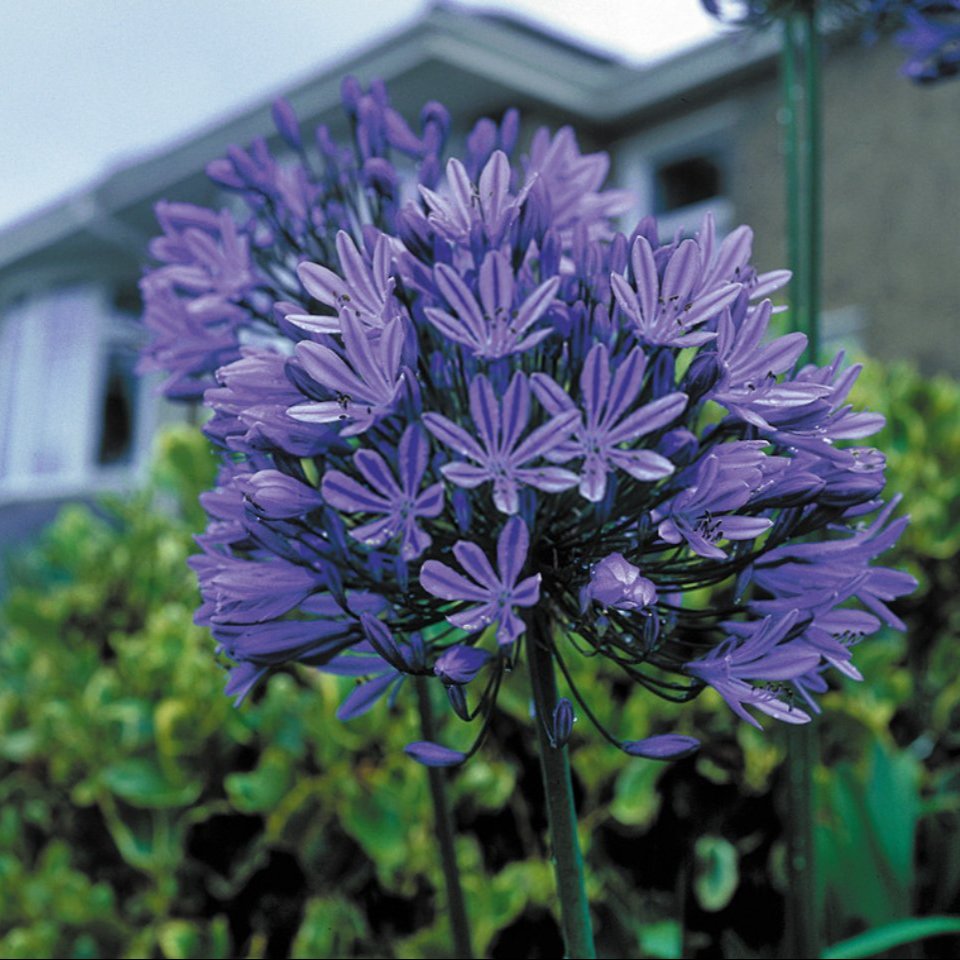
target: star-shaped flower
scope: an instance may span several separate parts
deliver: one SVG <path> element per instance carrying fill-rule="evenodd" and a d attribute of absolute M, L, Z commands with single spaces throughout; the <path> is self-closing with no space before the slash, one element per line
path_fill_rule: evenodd
<path fill-rule="evenodd" d="M 469 633 L 479 631 L 491 623 L 497 622 L 496 638 L 500 645 L 512 644 L 524 630 L 524 623 L 512 608 L 533 606 L 539 601 L 540 574 L 535 574 L 518 582 L 529 549 L 529 532 L 523 520 L 515 516 L 508 520 L 498 539 L 496 572 L 481 547 L 466 541 L 458 541 L 453 548 L 454 554 L 470 579 L 440 561 L 430 560 L 424 563 L 420 573 L 420 584 L 427 592 L 444 600 L 472 603 L 466 610 L 446 616 L 449 623 Z"/>
<path fill-rule="evenodd" d="M 401 536 L 401 557 L 408 561 L 420 556 L 433 540 L 417 523 L 418 517 L 434 518 L 442 512 L 444 495 L 442 483 L 433 484 L 421 492 L 420 488 L 427 465 L 429 452 L 426 434 L 419 425 L 413 424 L 405 430 L 398 449 L 399 484 L 382 456 L 373 450 L 360 450 L 353 456 L 354 464 L 369 486 L 365 487 L 347 474 L 337 470 L 328 470 L 323 477 L 321 492 L 327 502 L 342 512 L 380 514 L 381 518 L 355 527 L 349 531 L 351 537 L 372 547 L 381 547 L 397 535 Z"/>
<path fill-rule="evenodd" d="M 550 493 L 565 490 L 577 485 L 577 476 L 568 470 L 551 466 L 531 467 L 525 465 L 541 457 L 549 456 L 553 449 L 567 439 L 579 420 L 578 411 L 563 410 L 521 440 L 521 436 L 530 418 L 530 389 L 526 376 L 518 370 L 504 394 L 502 405 L 497 403 L 493 387 L 486 375 L 477 375 L 470 385 L 470 410 L 479 435 L 479 441 L 440 413 L 426 413 L 424 422 L 431 433 L 447 446 L 470 459 L 475 463 L 453 462 L 441 466 L 441 473 L 454 484 L 470 490 L 492 480 L 494 503 L 499 511 L 513 515 L 519 508 L 519 488 L 525 484 Z"/>
<path fill-rule="evenodd" d="M 326 345 L 303 340 L 297 345 L 296 356 L 304 372 L 319 385 L 336 394 L 336 399 L 305 402 L 291 407 L 286 411 L 293 419 L 311 423 L 333 423 L 349 421 L 340 432 L 343 437 L 364 433 L 379 417 L 392 410 L 402 383 L 401 360 L 404 335 L 402 321 L 398 318 L 388 321 L 379 337 L 371 337 L 357 318 L 342 312 L 341 323 L 345 352 L 345 358 Z"/>
<path fill-rule="evenodd" d="M 467 347 L 477 356 L 492 359 L 500 358 L 530 349 L 553 332 L 552 326 L 526 333 L 546 312 L 559 288 L 560 278 L 555 276 L 536 287 L 519 305 L 515 306 L 516 283 L 512 267 L 507 257 L 498 250 L 492 250 L 485 256 L 479 270 L 478 281 L 479 303 L 467 284 L 452 267 L 440 263 L 435 270 L 436 286 L 449 305 L 449 311 L 427 306 L 425 313 L 430 322 L 450 339 Z"/>
<path fill-rule="evenodd" d="M 645 237 L 637 236 L 631 253 L 634 287 L 619 273 L 611 274 L 611 285 L 618 304 L 634 325 L 634 332 L 641 341 L 650 345 L 685 347 L 702 345 L 715 337 L 715 333 L 693 329 L 715 316 L 739 294 L 742 285 L 719 278 L 715 286 L 702 287 L 703 262 L 700 248 L 696 241 L 688 239 L 680 243 L 670 257 L 661 280 L 658 275 L 653 249 Z"/>
<path fill-rule="evenodd" d="M 642 387 L 647 362 L 642 350 L 635 348 L 619 363 L 611 379 L 609 352 L 605 344 L 595 344 L 586 358 L 580 380 L 580 391 L 586 417 L 567 442 L 557 445 L 547 456 L 557 463 L 579 457 L 583 458 L 579 482 L 581 495 L 593 502 L 601 501 L 606 491 L 607 475 L 615 469 L 622 469 L 638 480 L 651 482 L 670 475 L 675 469 L 668 459 L 651 450 L 625 448 L 625 445 L 665 426 L 681 414 L 687 403 L 686 395 L 679 392 L 670 393 L 629 413 Z M 557 417 L 576 409 L 574 401 L 549 375 L 537 373 L 531 379 L 534 392 L 544 407 Z"/>

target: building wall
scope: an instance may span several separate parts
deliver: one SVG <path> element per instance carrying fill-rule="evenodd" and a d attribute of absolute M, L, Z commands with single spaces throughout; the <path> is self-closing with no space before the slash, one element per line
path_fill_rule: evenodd
<path fill-rule="evenodd" d="M 948 81 L 928 88 L 914 85 L 898 74 L 903 55 L 892 43 L 870 48 L 852 44 L 827 52 L 824 75 L 824 307 L 827 311 L 859 306 L 864 314 L 863 344 L 871 354 L 887 359 L 913 357 L 925 371 L 960 372 L 960 82 Z M 732 193 L 737 217 L 756 228 L 756 260 L 761 269 L 784 265 L 785 192 L 776 117 L 780 96 L 775 80 L 771 79 L 737 94 L 736 162 L 732 172 Z"/>

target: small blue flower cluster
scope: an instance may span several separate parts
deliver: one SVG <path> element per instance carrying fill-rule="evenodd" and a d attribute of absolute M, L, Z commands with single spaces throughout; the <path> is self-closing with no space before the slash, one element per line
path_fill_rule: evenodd
<path fill-rule="evenodd" d="M 916 83 L 929 84 L 960 74 L 960 0 L 701 0 L 701 4 L 708 13 L 732 25 L 756 28 L 767 27 L 778 18 L 794 12 L 811 11 L 829 13 L 840 22 L 858 22 L 865 26 L 865 40 L 872 42 L 883 32 L 893 31 L 896 42 L 907 51 L 908 57 L 901 72 Z"/>
<path fill-rule="evenodd" d="M 638 683 L 667 699 L 688 700 L 710 685 L 748 722 L 758 723 L 750 708 L 787 722 L 806 722 L 831 669 L 858 679 L 851 646 L 884 624 L 902 626 L 886 604 L 915 586 L 909 575 L 872 564 L 905 526 L 881 500 L 885 460 L 876 450 L 856 443 L 882 426 L 882 418 L 845 404 L 857 368 L 797 366 L 806 340 L 796 333 L 766 341 L 774 292 L 790 279 L 784 270 L 760 275 L 750 265 L 752 234 L 745 226 L 720 239 L 709 215 L 694 236 L 661 239 L 651 218 L 619 233 L 614 220 L 631 202 L 625 192 L 605 189 L 606 155 L 581 153 L 571 130 L 538 131 L 517 159 L 518 116 L 480 121 L 467 138 L 463 159 L 442 160 L 450 119 L 438 103 L 425 106 L 416 131 L 393 110 L 381 85 L 364 91 L 350 79 L 343 90 L 355 143 L 344 149 L 321 127 L 308 147 L 289 105 L 274 108 L 285 155 L 277 158 L 262 140 L 211 165 L 210 175 L 247 205 L 242 217 L 178 204 L 161 204 L 155 266 L 142 281 L 151 341 L 143 365 L 164 370 L 169 397 L 203 398 L 213 414 L 203 429 L 223 454 L 218 486 L 202 499 L 211 520 L 193 560 L 204 600 L 198 613 L 233 666 L 227 691 L 241 700 L 269 670 L 292 661 L 360 679 L 339 714 L 355 717 L 417 675 L 442 683 L 455 714 L 486 729 L 501 684 L 525 642 L 545 645 L 568 681 L 571 698 L 538 713 L 558 744 L 569 736 L 578 694 L 571 657 L 601 654 Z M 674 734 L 633 741 L 602 731 L 628 754 L 664 758 L 689 753 L 697 742 Z M 420 742 L 407 751 L 425 764 L 459 764 L 469 753 Z M 710 610 L 690 602 L 689 594 L 712 589 Z"/>

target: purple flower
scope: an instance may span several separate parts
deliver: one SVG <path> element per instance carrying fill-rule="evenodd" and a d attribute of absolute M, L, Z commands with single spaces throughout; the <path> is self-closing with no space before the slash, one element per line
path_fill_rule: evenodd
<path fill-rule="evenodd" d="M 657 595 L 655 584 L 643 577 L 638 567 L 628 562 L 620 552 L 614 552 L 603 558 L 593 569 L 590 580 L 585 590 L 585 597 L 602 605 L 625 610 L 639 610 L 650 606 L 655 602 Z"/>
<path fill-rule="evenodd" d="M 470 602 L 471 606 L 446 618 L 452 624 L 469 633 L 482 629 L 493 622 L 497 623 L 496 638 L 500 645 L 512 644 L 524 630 L 523 623 L 513 610 L 513 606 L 532 607 L 539 601 L 541 576 L 536 574 L 517 582 L 528 556 L 529 532 L 523 520 L 514 516 L 507 521 L 498 539 L 496 572 L 484 552 L 474 543 L 459 540 L 453 548 L 455 556 L 468 575 L 468 579 L 442 562 L 429 559 L 420 570 L 420 584 L 427 592 L 444 600 Z"/>
<path fill-rule="evenodd" d="M 368 485 L 364 486 L 340 470 L 329 470 L 324 475 L 321 488 L 323 497 L 329 504 L 346 513 L 379 513 L 383 518 L 349 529 L 350 536 L 361 542 L 374 547 L 382 546 L 399 534 L 401 538 L 401 555 L 404 560 L 412 560 L 419 556 L 430 546 L 432 539 L 417 523 L 418 518 L 436 518 L 443 510 L 444 489 L 442 483 L 436 483 L 420 491 L 428 460 L 428 443 L 423 429 L 414 423 L 405 430 L 397 452 L 400 482 L 396 481 L 383 456 L 373 450 L 359 450 L 352 461 Z"/>
<path fill-rule="evenodd" d="M 484 259 L 479 270 L 479 301 L 455 271 L 445 264 L 436 266 L 436 285 L 453 312 L 427 306 L 425 313 L 430 322 L 453 341 L 465 345 L 475 356 L 494 359 L 526 351 L 554 332 L 550 326 L 526 333 L 544 314 L 554 297 L 560 282 L 556 276 L 539 285 L 519 305 L 515 306 L 515 280 L 510 264 L 499 250 L 492 250 Z"/>
<path fill-rule="evenodd" d="M 883 419 L 847 403 L 858 368 L 797 366 L 805 341 L 796 333 L 770 340 L 771 293 L 787 282 L 785 270 L 759 274 L 751 264 L 753 233 L 743 225 L 721 239 L 708 215 L 694 238 L 661 240 L 652 217 L 621 234 L 612 218 L 628 205 L 625 192 L 604 189 L 607 156 L 581 153 L 571 129 L 536 132 L 517 162 L 518 114 L 477 122 L 459 159 L 444 156 L 451 118 L 434 102 L 411 124 L 391 107 L 384 84 L 346 80 L 342 95 L 353 142 L 342 144 L 321 126 L 310 144 L 288 104 L 277 104 L 273 116 L 289 155 L 275 158 L 265 140 L 231 149 L 208 169 L 217 185 L 234 193 L 233 213 L 174 203 L 157 208 L 163 234 L 150 246 L 155 263 L 142 282 L 151 341 L 141 365 L 164 372 L 168 396 L 204 400 L 211 413 L 203 429 L 222 457 L 216 488 L 201 498 L 210 519 L 193 560 L 203 599 L 197 614 L 233 667 L 227 690 L 241 699 L 273 669 L 291 662 L 360 680 L 337 712 L 346 720 L 406 691 L 405 676 L 442 684 L 453 715 L 482 730 L 466 752 L 425 740 L 408 746 L 409 755 L 430 766 L 459 764 L 479 746 L 516 655 L 534 648 L 556 661 L 569 680 L 569 699 L 534 703 L 534 714 L 558 746 L 569 737 L 575 709 L 595 718 L 566 661 L 602 655 L 652 691 L 683 701 L 712 685 L 745 720 L 756 710 L 793 723 L 806 719 L 831 670 L 856 680 L 855 645 L 884 625 L 902 626 L 892 603 L 915 585 L 909 575 L 876 562 L 904 527 L 883 504 L 884 457 L 864 442 Z M 631 755 L 658 758 L 686 755 L 697 741 L 671 733 L 634 741 L 602 731 Z M 706 587 L 716 590 L 717 608 L 684 597 Z M 482 669 L 488 679 L 475 699 L 465 689 Z M 514 643 L 533 624 L 530 645 Z"/>
<path fill-rule="evenodd" d="M 701 345 L 717 337 L 713 332 L 694 329 L 717 315 L 736 298 L 742 286 L 718 277 L 715 285 L 703 285 L 704 266 L 700 247 L 695 240 L 684 240 L 670 255 L 660 280 L 652 246 L 644 236 L 637 236 L 630 255 L 634 281 L 632 287 L 620 273 L 612 273 L 610 280 L 617 302 L 633 325 L 633 332 L 643 343 L 653 346 L 685 347 Z"/>
<path fill-rule="evenodd" d="M 609 218 L 625 213 L 635 200 L 628 190 L 601 189 L 609 169 L 609 157 L 604 153 L 580 154 L 572 127 L 564 127 L 552 135 L 543 127 L 533 137 L 526 166 L 530 181 L 542 185 L 551 213 L 551 221 L 555 229 L 562 232 L 569 231 L 578 226 L 594 231 L 609 231 Z"/>
<path fill-rule="evenodd" d="M 493 248 L 499 247 L 503 238 L 518 216 L 526 191 L 514 197 L 510 192 L 511 171 L 508 159 L 502 151 L 495 151 L 485 165 L 475 188 L 464 166 L 458 159 L 451 159 L 447 165 L 447 181 L 450 188 L 450 196 L 443 196 L 424 186 L 420 186 L 420 191 L 430 211 L 429 215 L 430 223 L 447 239 L 454 242 L 466 242 L 474 231 L 482 231 Z"/>
<path fill-rule="evenodd" d="M 773 522 L 768 518 L 735 514 L 736 510 L 746 505 L 761 483 L 762 442 L 746 441 L 728 444 L 713 451 L 698 463 L 681 492 L 654 510 L 652 517 L 659 522 L 658 534 L 666 543 L 677 544 L 685 541 L 697 555 L 710 559 L 725 559 L 727 555 L 717 544 L 721 540 L 753 540 L 771 527 Z"/>
<path fill-rule="evenodd" d="M 340 317 L 344 344 L 344 357 L 327 346 L 312 342 L 300 342 L 297 347 L 297 358 L 304 372 L 319 385 L 336 395 L 336 399 L 295 404 L 287 410 L 288 416 L 303 422 L 321 424 L 349 422 L 340 433 L 344 437 L 364 432 L 379 418 L 389 413 L 397 399 L 403 378 L 400 368 L 404 334 L 400 319 L 390 321 L 377 339 L 368 336 L 359 320 L 346 313 Z"/>
<path fill-rule="evenodd" d="M 487 482 L 493 482 L 493 498 L 498 511 L 515 514 L 519 506 L 519 488 L 524 484 L 546 492 L 558 492 L 577 485 L 577 476 L 568 470 L 550 466 L 531 467 L 525 465 L 547 456 L 569 436 L 579 419 L 575 410 L 564 410 L 521 439 L 531 414 L 530 390 L 526 377 L 517 371 L 504 394 L 502 404 L 497 404 L 494 390 L 488 378 L 481 374 L 473 379 L 469 391 L 471 415 L 479 436 L 479 442 L 462 428 L 439 413 L 426 413 L 424 423 L 435 437 L 456 452 L 475 463 L 449 462 L 440 469 L 444 477 L 462 488 L 473 489 Z"/>
<path fill-rule="evenodd" d="M 478 648 L 459 644 L 451 647 L 438 657 L 434 665 L 434 673 L 447 684 L 465 684 L 470 682 L 476 675 L 490 660 L 491 656 L 489 652 Z"/>
<path fill-rule="evenodd" d="M 820 654 L 804 641 L 785 639 L 797 620 L 797 610 L 782 617 L 770 617 L 754 622 L 701 659 L 684 665 L 686 671 L 714 688 L 738 716 L 759 728 L 760 724 L 745 708 L 750 706 L 779 720 L 794 724 L 809 722 L 810 716 L 780 697 L 777 686 L 752 685 L 749 681 L 773 684 L 798 678 L 815 668 L 820 661 Z"/>
<path fill-rule="evenodd" d="M 380 331 L 398 314 L 393 298 L 395 282 L 390 275 L 391 254 L 390 245 L 385 236 L 378 237 L 369 263 L 362 255 L 349 235 L 341 229 L 336 236 L 336 248 L 344 278 L 322 264 L 305 261 L 298 266 L 297 274 L 305 290 L 316 300 L 325 306 L 336 310 L 335 314 L 315 315 L 295 313 L 286 314 L 286 320 L 303 329 L 315 333 L 341 333 L 340 313 L 345 312 L 366 328 Z"/>
<path fill-rule="evenodd" d="M 609 352 L 604 344 L 595 344 L 587 355 L 579 385 L 586 419 L 569 441 L 559 444 L 547 455 L 560 463 L 578 457 L 583 458 L 579 483 L 581 495 L 593 502 L 601 501 L 606 491 L 607 475 L 617 467 L 642 482 L 652 482 L 670 475 L 674 468 L 668 460 L 653 450 L 628 448 L 624 446 L 666 426 L 678 417 L 688 402 L 686 395 L 679 392 L 670 393 L 629 413 L 640 392 L 646 367 L 646 359 L 640 348 L 634 348 L 619 364 L 611 378 Z M 574 403 L 564 390 L 547 375 L 537 373 L 532 378 L 534 391 L 545 408 L 557 418 L 577 410 Z"/>
<path fill-rule="evenodd" d="M 868 11 L 872 21 L 866 37 L 871 40 L 879 28 L 895 27 L 895 41 L 910 54 L 900 71 L 919 84 L 928 84 L 957 75 L 960 71 L 960 0 L 873 0 Z"/>

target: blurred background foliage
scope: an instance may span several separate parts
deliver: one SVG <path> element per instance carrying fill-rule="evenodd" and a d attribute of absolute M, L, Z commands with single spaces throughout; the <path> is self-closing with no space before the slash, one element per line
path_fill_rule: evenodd
<path fill-rule="evenodd" d="M 0 957 L 445 957 L 449 941 L 425 772 L 402 755 L 402 745 L 418 737 L 411 696 L 344 725 L 333 714 L 353 681 L 295 669 L 279 673 L 240 711 L 231 707 L 208 635 L 192 624 L 196 586 L 185 561 L 201 519 L 196 496 L 212 483 L 213 465 L 198 431 L 183 427 L 161 436 L 151 483 L 136 497 L 65 509 L 31 553 L 16 559 L 0 614 Z M 869 364 L 854 399 L 886 414 L 889 424 L 876 443 L 889 454 L 891 491 L 904 491 L 914 521 L 892 559 L 918 575 L 922 588 L 898 608 L 910 632 L 881 634 L 857 652 L 865 683 L 845 685 L 825 697 L 816 780 L 816 827 L 825 940 L 833 942 L 901 917 L 960 912 L 960 675 L 955 666 L 960 609 L 955 556 L 960 545 L 960 387 L 947 377 L 923 377 L 909 366 Z M 661 957 L 776 957 L 783 935 L 784 851 L 781 833 L 784 741 L 771 722 L 763 733 L 737 721 L 710 692 L 679 709 L 633 690 L 616 676 L 579 678 L 601 718 L 631 739 L 666 730 L 698 734 L 706 743 L 699 755 L 671 766 L 630 759 L 608 747 L 583 723 L 572 741 L 576 791 L 600 956 Z M 493 957 L 558 957 L 563 950 L 552 910 L 553 882 L 544 844 L 543 798 L 523 677 L 506 686 L 488 746 L 451 780 L 465 886 L 478 954 Z M 960 940 L 939 937 L 882 954 L 907 957 L 957 956 Z"/>

